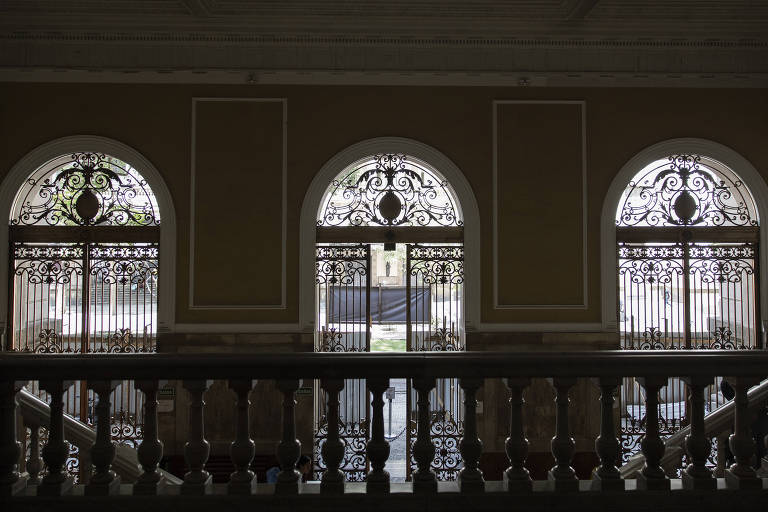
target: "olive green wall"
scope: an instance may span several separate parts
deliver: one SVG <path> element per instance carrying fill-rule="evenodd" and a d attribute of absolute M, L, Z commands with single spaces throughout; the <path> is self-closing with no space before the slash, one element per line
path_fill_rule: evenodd
<path fill-rule="evenodd" d="M 479 204 L 482 229 L 482 322 L 600 322 L 599 220 L 604 194 L 617 171 L 628 159 L 647 146 L 666 139 L 682 137 L 706 138 L 734 148 L 768 177 L 768 91 L 755 89 L 613 89 L 313 86 L 116 85 L 94 84 L 0 84 L 0 174 L 4 175 L 25 153 L 52 139 L 77 133 L 108 136 L 131 146 L 148 158 L 164 177 L 174 199 L 178 223 L 176 323 L 298 323 L 298 223 L 303 197 L 313 176 L 330 157 L 357 141 L 380 136 L 408 137 L 429 144 L 448 156 L 465 173 Z M 493 106 L 494 100 L 550 100 L 583 101 L 586 149 L 587 279 L 588 309 L 494 309 L 492 292 Z M 498 143 L 500 220 L 499 261 L 499 286 L 501 300 L 518 301 L 528 295 L 540 301 L 545 289 L 571 303 L 578 303 L 582 276 L 579 272 L 583 236 L 557 246 L 558 218 L 568 227 L 581 215 L 580 182 L 573 174 L 581 171 L 580 154 L 566 123 L 548 133 L 546 119 L 560 120 L 557 111 L 517 113 L 503 104 Z M 196 162 L 197 183 L 195 233 L 202 238 L 195 245 L 196 302 L 210 304 L 232 299 L 232 304 L 274 304 L 280 297 L 278 269 L 282 201 L 279 176 L 284 163 L 287 174 L 286 308 L 189 310 L 190 182 L 193 156 Z M 192 98 L 284 98 L 287 117 L 265 105 L 239 108 L 222 101 L 221 109 L 202 116 L 194 152 L 192 146 Z M 569 270 L 546 274 L 537 250 L 558 251 L 553 262 L 562 261 Z M 225 267 L 231 293 L 216 289 L 215 275 Z M 281 121 L 287 121 L 287 160 L 282 163 L 282 139 Z M 530 226 L 524 230 L 514 224 L 515 215 Z M 571 197 L 577 199 L 559 211 L 556 206 Z M 216 151 L 216 140 L 227 145 L 227 151 Z M 519 163 L 511 154 L 524 148 Z M 241 280 L 236 269 L 245 258 Z M 563 155 L 561 167 L 551 155 Z"/>

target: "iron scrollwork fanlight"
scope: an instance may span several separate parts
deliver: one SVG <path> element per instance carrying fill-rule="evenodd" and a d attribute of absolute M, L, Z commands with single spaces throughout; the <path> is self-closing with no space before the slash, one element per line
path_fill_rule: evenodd
<path fill-rule="evenodd" d="M 12 225 L 25 225 L 46 224 L 52 226 L 94 226 L 101 225 L 124 226 L 156 226 L 160 221 L 154 196 L 147 183 L 135 169 L 115 158 L 94 152 L 83 152 L 57 158 L 40 168 L 28 178 L 17 196 L 13 212 Z"/>
<path fill-rule="evenodd" d="M 464 224 L 459 217 L 453 196 L 446 180 L 415 160 L 401 154 L 378 154 L 346 171 L 332 182 L 331 190 L 326 198 L 317 226 L 359 226 L 372 225 L 395 226 L 460 226 Z"/>
<path fill-rule="evenodd" d="M 622 199 L 617 222 L 618 226 L 758 226 L 756 206 L 745 184 L 727 167 L 712 159 L 698 155 L 681 154 L 669 156 L 666 160 L 653 163 L 640 172 L 630 183 Z"/>

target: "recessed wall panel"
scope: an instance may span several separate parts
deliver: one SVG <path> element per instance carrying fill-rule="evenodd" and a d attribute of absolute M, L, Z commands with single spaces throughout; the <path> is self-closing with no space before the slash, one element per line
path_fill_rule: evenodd
<path fill-rule="evenodd" d="M 498 102 L 494 103 L 495 132 L 494 149 L 495 206 L 494 281 L 495 308 L 501 309 L 550 308 L 555 309 L 586 308 L 585 221 L 584 108 L 583 102 Z"/>
<path fill-rule="evenodd" d="M 284 101 L 279 99 L 195 99 L 193 103 L 193 209 L 191 284 L 192 288 L 191 307 L 201 309 L 282 308 L 285 304 L 285 211 L 284 198 L 285 160 Z"/>

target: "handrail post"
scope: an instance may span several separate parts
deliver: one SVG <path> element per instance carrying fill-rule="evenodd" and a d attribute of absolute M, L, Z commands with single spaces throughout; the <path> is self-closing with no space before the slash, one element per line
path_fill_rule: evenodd
<path fill-rule="evenodd" d="M 158 380 L 137 380 L 134 386 L 144 394 L 144 422 L 142 434 L 142 441 L 137 450 L 138 459 L 143 470 L 133 487 L 133 494 L 138 495 L 154 495 L 162 493 L 167 483 L 165 478 L 158 471 L 158 464 L 162 458 L 164 446 L 158 437 L 158 427 L 157 394 L 161 384 Z"/>
<path fill-rule="evenodd" d="M 183 380 L 183 386 L 190 394 L 189 419 L 189 438 L 185 445 L 184 454 L 189 470 L 184 476 L 184 480 L 181 486 L 181 494 L 199 495 L 210 494 L 212 490 L 212 477 L 204 468 L 210 454 L 210 445 L 205 438 L 204 427 L 204 408 L 205 404 L 203 395 L 212 384 L 212 380 Z"/>
<path fill-rule="evenodd" d="M 505 378 L 505 382 L 512 395 L 509 400 L 510 408 L 509 436 L 506 440 L 505 445 L 506 453 L 511 465 L 504 473 L 503 478 L 509 492 L 532 492 L 532 480 L 528 471 L 524 465 L 528 454 L 529 446 L 528 440 L 525 436 L 522 413 L 522 409 L 524 402 L 523 391 L 531 382 L 530 378 Z"/>
<path fill-rule="evenodd" d="M 121 480 L 111 468 L 117 450 L 111 439 L 111 403 L 110 396 L 114 390 L 122 381 L 116 380 L 98 380 L 88 382 L 89 387 L 95 391 L 98 400 L 95 407 L 96 419 L 96 439 L 90 450 L 91 460 L 96 469 L 85 489 L 86 495 L 96 495 L 100 496 L 118 494 Z"/>
<path fill-rule="evenodd" d="M 413 379 L 413 386 L 417 391 L 418 396 L 417 407 L 417 438 L 413 446 L 413 452 L 417 465 L 417 469 L 413 474 L 413 493 L 437 493 L 437 483 L 436 476 L 431 466 L 435 453 L 435 447 L 432 442 L 430 434 L 431 426 L 431 415 L 429 397 L 431 390 L 435 388 L 436 382 L 434 378 L 421 377 Z"/>
<path fill-rule="evenodd" d="M 688 489 L 715 489 L 717 482 L 712 476 L 712 472 L 706 465 L 708 457 L 711 452 L 711 442 L 705 431 L 705 417 L 704 396 L 705 388 L 712 384 L 713 379 L 709 377 L 684 377 L 683 379 L 688 386 L 691 411 L 690 434 L 686 436 L 685 447 L 692 461 L 681 474 L 683 488 Z"/>
<path fill-rule="evenodd" d="M 579 483 L 574 470 L 570 465 L 574 454 L 575 442 L 569 433 L 568 414 L 568 408 L 569 402 L 568 393 L 570 389 L 576 382 L 576 378 L 568 378 L 557 377 L 549 379 L 556 390 L 556 434 L 551 441 L 551 450 L 556 462 L 555 466 L 548 472 L 549 488 L 556 491 L 577 491 Z"/>
<path fill-rule="evenodd" d="M 301 443 L 296 438 L 295 415 L 295 393 L 301 384 L 301 380 L 295 379 L 277 380 L 277 387 L 283 394 L 282 427 L 283 432 L 282 438 L 277 448 L 277 456 L 281 469 L 275 487 L 275 494 L 297 494 L 300 475 L 295 467 L 301 453 Z"/>
<path fill-rule="evenodd" d="M 758 478 L 752 464 L 752 458 L 755 454 L 755 445 L 750 426 L 752 422 L 748 404 L 747 393 L 750 387 L 759 383 L 759 379 L 748 377 L 727 377 L 727 381 L 733 388 L 735 392 L 734 400 L 735 404 L 734 432 L 729 439 L 729 445 L 735 459 L 735 463 L 725 471 L 725 480 L 728 488 L 741 490 L 746 489 L 762 489 L 762 480 Z"/>
<path fill-rule="evenodd" d="M 65 465 L 69 452 L 69 444 L 64 440 L 63 425 L 63 394 L 75 381 L 47 380 L 42 380 L 39 386 L 50 395 L 50 417 L 48 441 L 42 450 L 43 459 L 47 467 L 47 472 L 37 490 L 38 495 L 53 496 L 60 496 L 71 491 L 74 481 L 73 477 L 67 475 Z"/>
<path fill-rule="evenodd" d="M 592 490 L 624 490 L 625 484 L 615 463 L 618 458 L 620 446 L 615 433 L 613 414 L 613 408 L 615 401 L 614 393 L 622 380 L 617 377 L 601 377 L 593 380 L 600 387 L 601 393 L 600 399 L 601 407 L 601 427 L 600 434 L 595 441 L 595 448 L 601 462 L 600 466 L 593 472 L 591 486 Z"/>
<path fill-rule="evenodd" d="M 659 423 L 658 412 L 659 400 L 658 396 L 659 390 L 667 384 L 667 377 L 641 377 L 637 379 L 646 392 L 646 433 L 641 442 L 641 449 L 646 461 L 637 478 L 637 490 L 670 490 L 670 481 L 660 464 L 665 451 L 665 445 L 659 434 Z"/>
<path fill-rule="evenodd" d="M 26 476 L 21 476 L 18 471 L 18 464 L 21 454 L 21 444 L 17 439 L 18 404 L 17 395 L 25 383 L 21 381 L 3 380 L 1 384 L 0 395 L 0 496 L 10 496 L 18 493 L 25 489 L 28 480 Z"/>
<path fill-rule="evenodd" d="M 249 425 L 249 413 L 250 405 L 249 394 L 255 386 L 257 381 L 253 380 L 229 380 L 229 387 L 235 392 L 237 399 L 236 439 L 230 444 L 230 454 L 235 470 L 231 475 L 227 488 L 228 494 L 239 494 L 250 495 L 255 491 L 257 480 L 254 474 L 249 467 L 255 455 L 255 442 L 250 438 Z"/>
<path fill-rule="evenodd" d="M 339 394 L 344 386 L 344 381 L 340 379 L 322 379 L 321 385 L 324 390 L 327 398 L 327 437 L 321 449 L 321 453 L 326 467 L 321 479 L 320 493 L 339 494 L 344 492 L 344 473 L 339 469 L 344 456 L 345 445 L 339 436 Z"/>
<path fill-rule="evenodd" d="M 482 453 L 483 443 L 478 437 L 477 422 L 477 402 L 476 395 L 477 391 L 483 384 L 483 380 L 479 378 L 462 378 L 459 383 L 464 392 L 464 434 L 460 442 L 460 452 L 465 466 L 459 473 L 460 491 L 466 493 L 485 492 L 485 483 L 482 472 L 479 468 L 479 460 Z"/>
<path fill-rule="evenodd" d="M 390 452 L 390 446 L 384 435 L 384 420 L 383 413 L 384 401 L 382 396 L 388 387 L 390 381 L 386 378 L 379 378 L 375 379 L 368 379 L 367 383 L 372 397 L 372 412 L 371 435 L 366 447 L 367 454 L 372 468 L 366 479 L 366 492 L 370 494 L 385 494 L 390 492 L 390 474 L 384 469 Z"/>

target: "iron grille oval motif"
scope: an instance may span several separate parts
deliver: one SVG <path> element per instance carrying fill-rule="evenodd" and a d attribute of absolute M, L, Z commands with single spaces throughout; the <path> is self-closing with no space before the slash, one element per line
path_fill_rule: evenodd
<path fill-rule="evenodd" d="M 57 157 L 39 168 L 28 178 L 17 194 L 12 211 L 11 225 L 90 226 L 155 226 L 160 224 L 159 212 L 155 197 L 145 179 L 131 165 L 111 156 L 93 152 L 82 152 Z"/>
<path fill-rule="evenodd" d="M 621 199 L 616 221 L 617 226 L 758 226 L 758 221 L 756 205 L 749 190 L 737 175 L 726 166 L 715 160 L 701 155 L 679 154 L 652 163 L 639 172 L 630 182 Z"/>
<path fill-rule="evenodd" d="M 396 226 L 463 226 L 453 193 L 449 187 L 448 182 L 425 164 L 420 163 L 417 159 L 401 154 L 378 154 L 354 165 L 340 174 L 332 183 L 325 197 L 317 226 L 362 226 L 373 225 Z"/>

